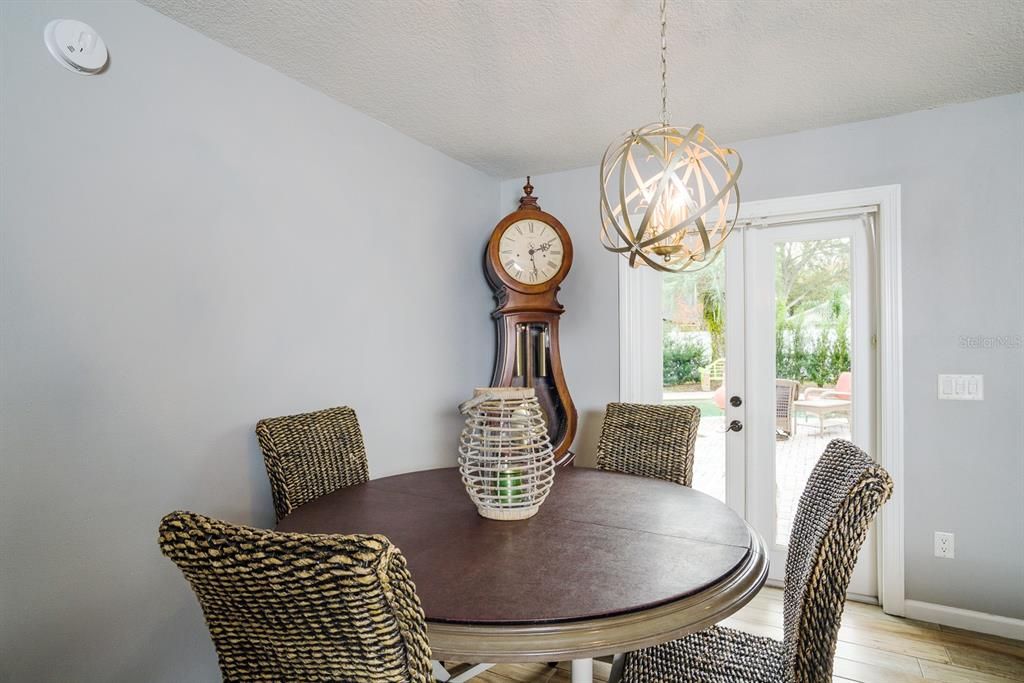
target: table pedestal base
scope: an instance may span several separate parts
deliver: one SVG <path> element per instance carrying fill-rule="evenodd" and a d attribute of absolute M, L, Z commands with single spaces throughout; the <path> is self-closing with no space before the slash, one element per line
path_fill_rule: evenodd
<path fill-rule="evenodd" d="M 593 683 L 593 659 L 582 659 L 572 660 L 571 665 L 571 679 L 572 683 Z"/>
<path fill-rule="evenodd" d="M 444 683 L 465 683 L 480 674 L 493 667 L 494 663 L 483 663 L 470 665 L 466 664 L 457 666 L 450 672 L 439 662 L 435 660 L 432 663 L 432 673 L 435 680 Z"/>

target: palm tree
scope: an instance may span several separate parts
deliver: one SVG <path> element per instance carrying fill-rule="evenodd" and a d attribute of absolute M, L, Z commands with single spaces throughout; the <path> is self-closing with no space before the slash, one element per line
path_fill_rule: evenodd
<path fill-rule="evenodd" d="M 720 290 L 715 287 L 707 287 L 701 293 L 702 316 L 705 326 L 711 337 L 712 362 L 724 356 L 725 330 L 724 305 L 724 299 Z"/>

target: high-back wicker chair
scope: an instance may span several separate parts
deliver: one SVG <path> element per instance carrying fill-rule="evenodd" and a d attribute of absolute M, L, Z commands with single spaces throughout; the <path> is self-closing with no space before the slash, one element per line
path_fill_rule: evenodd
<path fill-rule="evenodd" d="M 687 486 L 692 485 L 695 442 L 700 418 L 699 408 L 692 406 L 610 403 L 607 407 L 597 452 L 597 469 L 627 473 L 668 480 Z"/>
<path fill-rule="evenodd" d="M 173 512 L 162 519 L 158 540 L 163 553 L 177 564 L 197 595 L 216 649 L 224 682 L 310 681 L 429 682 L 431 666 L 424 615 L 402 553 L 385 537 L 375 535 L 314 535 L 277 532 L 233 525 L 190 512 Z"/>
<path fill-rule="evenodd" d="M 784 641 L 779 641 L 717 626 L 668 643 L 627 654 L 623 679 L 627 683 L 684 681 L 691 683 L 826 683 L 831 681 L 835 648 L 846 592 L 857 557 L 871 521 L 892 492 L 892 481 L 887 472 L 853 444 L 837 439 L 830 443 L 811 474 L 799 503 L 792 532 L 787 560 L 784 599 Z"/>
<path fill-rule="evenodd" d="M 354 411 L 348 407 L 336 407 L 315 412 L 260 420 L 257 424 L 256 431 L 270 482 L 276 515 L 279 520 L 298 506 L 343 487 L 363 483 L 369 480 L 368 463 L 361 431 Z"/>

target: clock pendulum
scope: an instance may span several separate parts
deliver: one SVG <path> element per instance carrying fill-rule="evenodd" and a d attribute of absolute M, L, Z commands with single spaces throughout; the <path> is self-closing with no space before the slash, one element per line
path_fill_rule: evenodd
<path fill-rule="evenodd" d="M 570 449 L 577 428 L 577 413 L 565 382 L 560 355 L 558 327 L 564 308 L 557 300 L 557 292 L 572 264 L 572 244 L 565 228 L 555 217 L 541 210 L 528 176 L 519 208 L 502 219 L 492 231 L 485 255 L 485 271 L 498 305 L 492 314 L 497 330 L 497 351 L 491 385 L 497 387 L 534 387 L 543 412 L 556 460 L 568 464 L 574 456 Z"/>

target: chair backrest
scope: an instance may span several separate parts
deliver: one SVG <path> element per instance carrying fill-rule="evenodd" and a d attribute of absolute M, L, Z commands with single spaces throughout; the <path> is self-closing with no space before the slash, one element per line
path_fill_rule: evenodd
<path fill-rule="evenodd" d="M 286 533 L 236 526 L 200 515 L 179 511 L 162 518 L 158 540 L 163 553 L 177 564 L 197 596 L 205 616 L 225 681 L 310 681 L 425 682 L 430 680 L 430 658 L 424 615 L 402 553 L 383 536 L 314 535 Z"/>
<path fill-rule="evenodd" d="M 832 393 L 839 398 L 846 399 L 850 399 L 852 392 L 852 373 L 847 371 L 840 373 Z"/>
<path fill-rule="evenodd" d="M 296 507 L 340 488 L 366 482 L 369 478 L 368 463 L 361 431 L 354 411 L 347 407 L 336 407 L 315 412 L 260 420 L 257 424 L 256 431 L 270 482 L 276 514 L 279 520 Z"/>
<path fill-rule="evenodd" d="M 793 402 L 796 398 L 799 392 L 799 382 L 792 380 L 778 378 L 775 380 L 776 390 L 776 418 L 781 419 L 788 419 L 792 412 L 793 408 Z"/>
<path fill-rule="evenodd" d="M 836 641 L 849 581 L 870 523 L 892 492 L 892 480 L 886 471 L 852 443 L 834 439 L 828 445 L 812 472 L 800 500 L 792 531 L 787 559 L 784 600 L 784 644 L 787 678 L 791 683 L 814 683 L 831 680 Z"/>
<path fill-rule="evenodd" d="M 788 437 L 794 436 L 796 425 L 793 404 L 799 394 L 799 383 L 793 380 L 776 378 L 776 398 L 775 402 L 776 416 L 775 430 L 778 435 L 779 431 Z"/>
<path fill-rule="evenodd" d="M 712 393 L 712 401 L 720 410 L 725 411 L 725 396 L 726 388 L 724 384 L 722 384 Z"/>
<path fill-rule="evenodd" d="M 686 406 L 610 403 L 607 407 L 597 452 L 597 468 L 663 479 L 688 486 L 692 485 L 695 442 L 700 418 L 700 410 L 694 406 Z"/>

